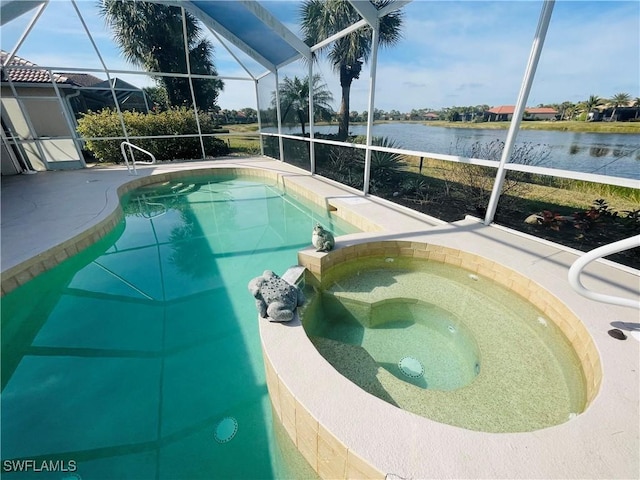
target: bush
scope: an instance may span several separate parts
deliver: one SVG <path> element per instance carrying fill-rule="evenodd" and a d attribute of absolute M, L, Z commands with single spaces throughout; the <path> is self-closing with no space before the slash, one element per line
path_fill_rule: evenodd
<path fill-rule="evenodd" d="M 315 146 L 317 172 L 322 175 L 358 189 L 363 188 L 365 161 L 365 150 L 348 147 L 321 144 Z M 370 183 L 370 192 L 378 194 L 387 191 L 393 191 L 399 187 L 404 173 L 407 167 L 404 155 L 386 152 L 372 151 L 371 158 Z M 373 137 L 371 145 L 392 148 L 401 148 L 395 141 L 386 137 Z M 366 143 L 366 136 L 356 136 L 349 139 L 352 143 L 362 144 Z M 333 140 L 329 135 L 323 137 Z"/>
<path fill-rule="evenodd" d="M 496 168 L 464 163 L 453 164 L 445 176 L 445 182 L 456 183 L 461 186 L 463 196 L 475 211 L 482 212 L 486 211 L 496 175 Z M 510 171 L 504 180 L 499 207 L 503 210 L 514 208 L 514 203 L 519 198 L 524 196 L 530 188 L 529 184 L 533 176 L 529 173 Z M 513 146 L 509 162 L 524 165 L 544 166 L 550 155 L 550 149 L 548 145 L 527 143 Z M 469 146 L 457 144 L 455 154 L 465 157 L 499 161 L 506 143 L 498 139 L 488 142 L 476 141 Z"/>
<path fill-rule="evenodd" d="M 196 120 L 192 110 L 183 107 L 160 112 L 147 114 L 133 111 L 122 111 L 125 126 L 129 137 L 139 137 L 168 135 L 172 138 L 147 138 L 131 140 L 135 145 L 150 152 L 159 160 L 191 159 L 203 157 L 199 137 L 177 137 L 181 135 L 198 133 Z M 104 109 L 99 112 L 88 112 L 79 119 L 77 129 L 81 136 L 86 138 L 86 149 L 90 151 L 99 162 L 122 162 L 123 158 L 120 149 L 120 144 L 124 140 L 121 123 L 117 112 L 109 109 Z M 222 140 L 212 136 L 202 137 L 207 156 L 220 156 L 228 153 L 228 145 Z M 200 113 L 199 117 L 200 127 L 203 134 L 213 134 L 217 126 L 208 114 Z M 93 140 L 100 137 L 117 138 L 106 140 Z"/>

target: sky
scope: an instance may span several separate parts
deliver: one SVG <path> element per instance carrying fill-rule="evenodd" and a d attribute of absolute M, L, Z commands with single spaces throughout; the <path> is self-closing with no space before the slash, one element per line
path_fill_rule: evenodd
<path fill-rule="evenodd" d="M 380 49 L 375 94 L 376 109 L 405 112 L 424 108 L 437 110 L 445 107 L 479 105 L 512 105 L 516 102 L 531 49 L 542 5 L 541 0 L 465 1 L 415 0 L 403 7 L 403 36 L 396 46 Z M 557 0 L 527 105 L 580 102 L 592 95 L 608 98 L 618 93 L 627 93 L 633 98 L 640 97 L 640 2 L 607 0 L 593 1 Z M 74 67 L 103 68 L 70 0 L 51 0 L 41 17 L 16 54 L 39 65 L 69 69 Z M 77 0 L 77 5 L 108 69 L 138 70 L 123 59 L 102 18 L 97 15 L 97 0 Z M 220 108 L 237 109 L 257 106 L 253 82 L 245 80 L 227 80 L 219 101 Z M 300 0 L 267 1 L 260 2 L 293 32 L 298 34 Z M 248 73 L 219 41 L 208 34 L 215 47 L 215 62 L 219 75 L 249 79 Z M 0 41 L 2 50 L 11 51 L 36 11 L 32 11 L 2 26 Z M 351 110 L 367 111 L 370 80 L 370 70 L 366 65 L 359 80 L 354 80 L 351 91 Z M 339 79 L 325 59 L 320 59 L 315 68 L 334 97 L 334 109 L 339 109 L 340 90 Z M 280 78 L 307 75 L 308 67 L 301 62 L 296 62 L 280 70 Z M 232 51 L 252 74 L 260 75 L 265 69 L 231 46 Z M 268 103 L 275 84 L 272 75 L 260 83 L 261 105 Z M 147 76 L 116 74 L 116 76 L 139 86 L 151 86 L 154 82 Z M 94 73 L 97 77 L 106 78 L 104 74 Z"/>

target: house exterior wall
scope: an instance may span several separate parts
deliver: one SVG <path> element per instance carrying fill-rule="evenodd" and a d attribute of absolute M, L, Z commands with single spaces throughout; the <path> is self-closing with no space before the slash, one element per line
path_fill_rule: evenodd
<path fill-rule="evenodd" d="M 555 113 L 534 113 L 529 115 L 531 119 L 540 120 L 551 120 L 555 119 L 557 114 Z"/>
<path fill-rule="evenodd" d="M 513 114 L 501 114 L 489 113 L 488 117 L 488 121 L 509 121 L 513 118 Z"/>
<path fill-rule="evenodd" d="M 13 92 L 9 87 L 3 86 L 0 90 L 2 109 L 2 118 L 14 136 L 20 141 L 18 147 L 24 152 L 24 156 L 34 170 L 41 171 L 52 169 L 80 168 L 84 166 L 80 151 L 76 143 L 77 134 L 71 128 L 63 110 L 66 105 L 66 99 L 63 99 L 64 105 L 59 100 L 53 87 L 48 85 L 15 86 L 18 98 L 14 97 Z"/>

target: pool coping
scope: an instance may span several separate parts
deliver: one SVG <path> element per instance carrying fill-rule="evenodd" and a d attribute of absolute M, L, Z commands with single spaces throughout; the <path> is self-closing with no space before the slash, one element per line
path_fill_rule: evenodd
<path fill-rule="evenodd" d="M 483 434 L 441 424 L 407 413 L 364 392 L 336 372 L 313 348 L 301 327 L 259 322 L 273 407 L 289 419 L 282 422 L 291 436 L 291 424 L 316 432 L 315 437 L 292 436 L 300 451 L 315 452 L 315 466 L 325 478 L 385 478 L 388 474 L 406 478 L 583 478 L 587 477 L 632 478 L 639 475 L 639 342 L 631 338 L 621 343 L 605 333 L 616 322 L 638 325 L 637 311 L 629 308 L 610 306 L 584 299 L 571 289 L 566 279 L 568 268 L 578 255 L 574 251 L 495 226 L 485 226 L 471 218 L 448 224 L 361 193 L 283 163 L 263 157 L 180 163 L 138 167 L 139 177 L 130 177 L 123 167 L 63 172 L 42 172 L 35 175 L 2 179 L 2 290 L 3 294 L 99 239 L 120 219 L 119 195 L 132 186 L 131 182 L 157 182 L 162 174 L 189 175 L 194 169 L 245 168 L 264 171 L 265 177 L 286 179 L 284 185 L 299 194 L 307 192 L 314 202 L 323 197 L 326 206 L 374 231 L 338 237 L 336 250 L 364 242 L 385 241 L 441 245 L 479 255 L 524 275 L 554 294 L 583 323 L 598 352 L 602 367 L 602 386 L 587 411 L 568 423 L 527 434 Z M 621 296 L 637 295 L 640 272 L 600 260 L 589 265 L 582 278 L 587 288 Z M 308 249 L 300 253 L 321 262 L 324 254 Z M 24 200 L 21 208 L 10 209 L 12 200 Z M 273 393 L 274 375 L 278 389 Z"/>

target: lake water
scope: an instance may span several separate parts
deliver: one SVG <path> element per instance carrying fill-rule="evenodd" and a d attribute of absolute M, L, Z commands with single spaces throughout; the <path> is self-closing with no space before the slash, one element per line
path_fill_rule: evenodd
<path fill-rule="evenodd" d="M 546 145 L 550 151 L 549 158 L 537 166 L 636 179 L 640 179 L 640 134 L 587 133 L 531 130 L 521 130 L 518 134 L 516 143 L 521 145 L 526 143 Z M 444 154 L 463 155 L 476 142 L 488 143 L 495 140 L 506 141 L 507 129 L 480 129 L 437 127 L 411 123 L 387 123 L 374 125 L 373 135 L 393 138 L 397 143 L 398 148 Z M 317 126 L 314 130 L 318 133 L 337 133 L 337 126 Z M 366 125 L 351 125 L 350 132 L 355 135 L 366 135 Z M 283 133 L 300 133 L 299 127 L 283 128 Z"/>

